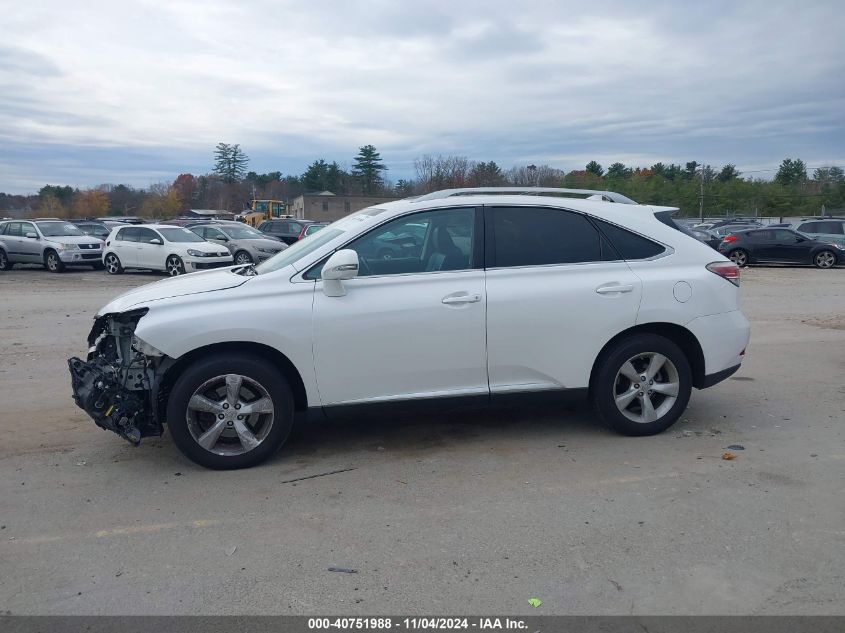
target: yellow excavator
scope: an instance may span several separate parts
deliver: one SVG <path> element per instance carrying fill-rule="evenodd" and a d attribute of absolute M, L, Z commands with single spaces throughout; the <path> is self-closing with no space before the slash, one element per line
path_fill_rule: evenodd
<path fill-rule="evenodd" d="M 256 228 L 263 221 L 274 218 L 285 217 L 286 205 L 285 201 L 268 199 L 262 200 L 253 199 L 250 211 L 246 210 L 236 216 L 237 220 L 245 223 Z"/>

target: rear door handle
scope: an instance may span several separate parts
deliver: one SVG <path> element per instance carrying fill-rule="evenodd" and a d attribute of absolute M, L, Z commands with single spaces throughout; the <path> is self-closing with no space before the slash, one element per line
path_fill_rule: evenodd
<path fill-rule="evenodd" d="M 606 294 L 625 293 L 632 292 L 635 286 L 628 284 L 624 285 L 620 284 L 609 284 L 596 288 L 596 293 L 601 294 Z"/>
<path fill-rule="evenodd" d="M 458 304 L 473 303 L 481 301 L 481 294 L 472 294 L 462 293 L 464 294 L 448 295 L 442 299 L 442 303 L 447 305 Z"/>

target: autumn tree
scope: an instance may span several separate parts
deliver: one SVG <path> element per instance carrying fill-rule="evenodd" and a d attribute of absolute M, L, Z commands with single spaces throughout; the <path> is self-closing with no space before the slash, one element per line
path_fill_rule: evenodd
<path fill-rule="evenodd" d="M 173 186 L 166 183 L 160 183 L 152 186 L 148 189 L 148 195 L 141 206 L 140 211 L 141 216 L 149 218 L 169 218 L 178 214 L 182 205 L 177 189 Z"/>
<path fill-rule="evenodd" d="M 109 209 L 109 200 L 107 195 L 104 191 L 96 189 L 91 189 L 78 192 L 75 197 L 72 209 L 72 216 L 77 218 L 92 217 L 99 217 L 108 215 Z"/>
<path fill-rule="evenodd" d="M 359 153 L 355 156 L 352 175 L 359 181 L 363 195 L 372 195 L 378 192 L 383 186 L 382 172 L 387 170 L 376 148 L 372 145 L 366 145 L 359 148 Z"/>
<path fill-rule="evenodd" d="M 197 179 L 190 173 L 183 173 L 177 177 L 172 186 L 173 190 L 175 190 L 179 200 L 179 212 L 186 212 L 190 210 L 193 202 L 196 198 L 198 191 Z"/>
<path fill-rule="evenodd" d="M 240 144 L 227 144 L 222 142 L 217 144 L 214 153 L 214 173 L 226 182 L 231 183 L 241 180 L 246 173 L 246 167 L 249 162 L 249 158 L 240 148 Z"/>

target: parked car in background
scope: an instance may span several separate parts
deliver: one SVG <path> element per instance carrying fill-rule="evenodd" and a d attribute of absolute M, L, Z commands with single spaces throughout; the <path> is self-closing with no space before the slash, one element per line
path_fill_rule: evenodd
<path fill-rule="evenodd" d="M 98 239 L 105 240 L 108 236 L 112 229 L 102 222 L 86 220 L 71 220 L 71 222 L 87 235 L 97 237 Z"/>
<path fill-rule="evenodd" d="M 809 218 L 790 224 L 791 228 L 803 234 L 808 235 L 817 240 L 834 244 L 845 246 L 845 218 L 837 217 L 826 217 L 824 218 Z"/>
<path fill-rule="evenodd" d="M 296 411 L 328 416 L 354 407 L 454 403 L 456 398 L 484 403 L 518 395 L 526 397 L 590 398 L 601 420 L 623 434 L 640 436 L 658 433 L 672 425 L 685 411 L 693 388 L 705 389 L 727 378 L 739 369 L 749 340 L 749 323 L 739 309 L 739 267 L 676 228 L 669 208 L 638 205 L 621 195 L 602 191 L 596 199 L 576 199 L 584 190 L 515 188 L 450 190 L 382 204 L 353 213 L 255 267 L 240 267 L 146 285 L 113 300 L 99 311 L 88 340 L 88 360 L 69 359 L 75 401 L 100 425 L 134 442 L 162 433 L 165 422 L 176 445 L 193 461 L 211 468 L 244 468 L 268 459 L 286 442 Z M 420 243 L 400 257 L 379 258 L 379 249 L 403 236 L 412 236 Z"/>
<path fill-rule="evenodd" d="M 845 260 L 845 247 L 820 241 L 787 228 L 764 228 L 739 231 L 726 236 L 717 249 L 740 267 L 758 263 L 776 263 L 811 264 L 824 269 L 831 268 Z"/>
<path fill-rule="evenodd" d="M 287 248 L 287 244 L 269 238 L 264 234 L 252 227 L 236 221 L 228 223 L 210 222 L 186 227 L 209 242 L 220 244 L 230 251 L 234 259 L 234 263 L 238 265 L 260 263 Z"/>
<path fill-rule="evenodd" d="M 103 240 L 87 235 L 73 224 L 67 221 L 54 219 L 38 220 L 16 220 L 4 222 L 0 231 L 0 270 L 9 270 L 15 263 L 42 264 L 51 272 L 62 272 L 66 266 L 84 265 L 97 269 L 102 269 Z"/>
<path fill-rule="evenodd" d="M 718 221 L 713 223 L 709 228 L 711 230 L 731 226 L 746 226 L 750 227 L 763 226 L 761 221 L 751 218 L 746 218 L 737 217 Z"/>
<path fill-rule="evenodd" d="M 315 233 L 329 225 L 331 223 L 325 222 L 314 222 L 303 227 L 298 238 L 298 240 L 302 239 L 314 233 Z"/>
<path fill-rule="evenodd" d="M 196 271 L 233 265 L 232 254 L 224 247 L 208 242 L 193 232 L 185 228 L 159 224 L 157 225 L 130 225 L 114 229 L 106 241 L 103 256 L 103 262 L 108 273 L 113 274 L 121 274 L 127 269 L 143 269 L 164 271 L 173 276 Z"/>
<path fill-rule="evenodd" d="M 745 224 L 724 224 L 720 226 L 708 229 L 711 234 L 718 238 L 723 238 L 727 235 L 740 231 L 750 229 L 758 228 L 759 225 Z"/>
<path fill-rule="evenodd" d="M 318 223 L 314 221 L 289 218 L 280 218 L 263 221 L 257 227 L 259 231 L 272 238 L 290 245 L 299 240 L 303 231 L 307 226 Z"/>
<path fill-rule="evenodd" d="M 693 236 L 700 241 L 707 244 L 709 246 L 714 249 L 718 249 L 718 246 L 723 239 L 711 231 L 699 228 L 693 228 L 689 230 Z"/>

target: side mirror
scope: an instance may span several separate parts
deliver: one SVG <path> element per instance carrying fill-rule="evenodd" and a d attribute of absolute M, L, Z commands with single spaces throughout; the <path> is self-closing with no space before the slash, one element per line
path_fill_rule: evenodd
<path fill-rule="evenodd" d="M 330 257 L 322 269 L 321 275 L 323 282 L 323 290 L 326 296 L 333 297 L 345 296 L 346 292 L 341 281 L 354 278 L 358 275 L 359 263 L 357 252 L 350 249 L 344 249 L 336 252 Z"/>
<path fill-rule="evenodd" d="M 161 245 L 163 244 L 162 240 L 159 238 L 151 238 L 149 241 L 150 244 Z"/>
<path fill-rule="evenodd" d="M 28 232 L 27 234 L 26 232 L 26 238 L 33 239 L 38 239 L 38 235 L 36 233 L 32 232 Z"/>

